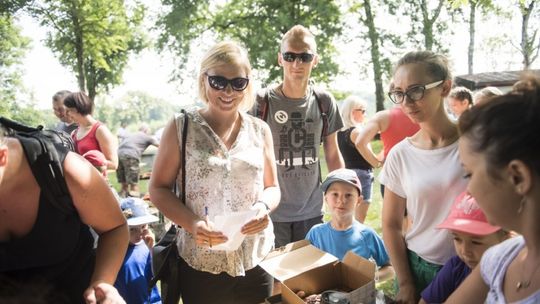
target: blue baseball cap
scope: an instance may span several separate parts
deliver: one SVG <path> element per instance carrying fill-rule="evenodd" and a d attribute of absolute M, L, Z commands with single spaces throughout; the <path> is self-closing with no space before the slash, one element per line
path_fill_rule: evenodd
<path fill-rule="evenodd" d="M 121 204 L 121 208 L 123 213 L 127 220 L 128 226 L 136 226 L 149 223 L 156 222 L 160 219 L 159 218 L 151 214 L 149 210 L 148 204 L 143 200 L 139 198 L 130 197 L 122 199 Z"/>
<path fill-rule="evenodd" d="M 341 169 L 337 169 L 329 173 L 324 181 L 321 186 L 323 192 L 326 192 L 329 186 L 333 183 L 338 181 L 347 183 L 357 188 L 360 194 L 362 194 L 362 189 L 361 184 L 356 174 L 353 170 L 343 168 Z"/>

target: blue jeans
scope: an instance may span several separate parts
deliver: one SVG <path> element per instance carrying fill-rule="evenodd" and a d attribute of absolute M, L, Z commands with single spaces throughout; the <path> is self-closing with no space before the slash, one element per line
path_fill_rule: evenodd
<path fill-rule="evenodd" d="M 372 169 L 367 170 L 361 169 L 352 169 L 356 174 L 360 181 L 362 186 L 362 190 L 363 200 L 368 203 L 372 202 L 371 201 L 372 193 L 374 178 L 374 174 Z"/>

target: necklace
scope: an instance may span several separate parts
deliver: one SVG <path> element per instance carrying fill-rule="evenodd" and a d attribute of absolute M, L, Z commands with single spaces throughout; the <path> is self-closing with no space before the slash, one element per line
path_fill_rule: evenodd
<path fill-rule="evenodd" d="M 518 292 L 523 289 L 527 289 L 530 286 L 532 278 L 533 278 L 538 269 L 540 265 L 540 263 L 537 263 L 528 280 L 521 280 L 516 283 L 516 292 Z M 523 272 L 524 274 L 525 267 L 525 263 L 523 263 Z"/>

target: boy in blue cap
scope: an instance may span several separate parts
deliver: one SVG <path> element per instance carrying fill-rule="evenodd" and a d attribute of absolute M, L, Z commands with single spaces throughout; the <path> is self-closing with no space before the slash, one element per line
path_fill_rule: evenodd
<path fill-rule="evenodd" d="M 150 249 L 154 244 L 154 235 L 149 231 L 148 223 L 157 222 L 158 218 L 149 212 L 148 204 L 141 199 L 130 197 L 122 200 L 121 207 L 123 213 L 126 218 L 130 231 L 130 241 L 123 264 L 118 274 L 114 285 L 128 304 L 145 304 L 150 303 L 152 304 L 161 303 L 161 299 L 156 286 L 154 286 L 149 293 L 148 284 L 152 277 L 152 267 Z"/>
<path fill-rule="evenodd" d="M 347 252 L 351 250 L 358 255 L 368 259 L 374 260 L 378 267 L 377 277 L 382 281 L 393 277 L 393 269 L 389 262 L 389 257 L 387 253 L 382 240 L 372 228 L 361 223 L 354 219 L 354 212 L 357 205 L 362 203 L 361 185 L 354 171 L 347 169 L 338 169 L 329 173 L 326 179 L 321 185 L 328 208 L 331 214 L 331 221 L 326 223 L 319 224 L 311 228 L 306 237 L 314 246 L 337 257 L 342 260 Z"/>

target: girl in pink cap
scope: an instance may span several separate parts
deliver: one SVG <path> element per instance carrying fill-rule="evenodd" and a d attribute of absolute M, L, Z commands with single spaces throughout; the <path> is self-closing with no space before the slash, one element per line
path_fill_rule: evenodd
<path fill-rule="evenodd" d="M 474 198 L 464 191 L 456 199 L 448 216 L 442 223 L 437 226 L 438 229 L 448 229 L 454 237 L 454 245 L 457 255 L 453 257 L 443 266 L 429 286 L 421 293 L 421 298 L 420 303 L 443 303 L 471 272 L 474 267 L 479 263 L 483 254 L 488 248 L 501 242 L 509 237 L 509 233 L 500 227 L 489 224 L 483 212 L 477 204 Z"/>

